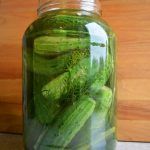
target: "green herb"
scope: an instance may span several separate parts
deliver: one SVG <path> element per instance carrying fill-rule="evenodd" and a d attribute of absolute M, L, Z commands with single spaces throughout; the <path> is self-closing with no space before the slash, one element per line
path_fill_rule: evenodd
<path fill-rule="evenodd" d="M 70 71 L 63 74 L 62 74 L 50 82 L 42 88 L 42 90 L 43 96 L 47 98 L 51 101 L 61 100 L 61 97 L 67 94 L 72 90 L 73 90 L 78 87 L 78 88 L 82 88 L 86 90 L 88 90 L 84 87 L 86 83 L 90 81 L 89 85 L 93 83 L 90 83 L 96 79 L 96 81 L 100 81 L 102 85 L 104 85 L 108 79 L 108 78 L 110 75 L 112 67 L 110 67 L 110 58 L 107 59 L 108 62 L 104 65 L 105 66 L 100 68 L 98 63 L 94 63 L 93 61 L 93 65 L 91 69 L 91 62 L 89 58 L 84 58 L 86 59 L 81 60 L 78 64 L 68 70 Z"/>

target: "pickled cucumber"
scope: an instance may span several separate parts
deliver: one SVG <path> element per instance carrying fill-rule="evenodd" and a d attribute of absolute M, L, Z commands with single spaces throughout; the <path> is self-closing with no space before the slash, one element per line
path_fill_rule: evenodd
<path fill-rule="evenodd" d="M 88 56 L 89 55 L 89 51 L 87 50 L 83 50 L 80 52 L 77 50 L 73 50 L 75 51 L 71 51 L 64 55 L 61 55 L 50 59 L 49 57 L 43 57 L 37 54 L 33 54 L 33 72 L 36 73 L 50 76 L 56 76 L 58 74 L 62 73 L 66 71 L 71 67 L 72 67 L 78 63 L 78 61 L 79 61 L 84 58 Z"/>
<path fill-rule="evenodd" d="M 97 111 L 99 109 L 101 112 L 106 113 L 108 112 L 106 111 L 109 111 L 110 106 L 111 108 L 112 100 L 113 100 L 112 97 L 112 90 L 109 88 L 105 86 L 104 86 L 100 89 L 99 93 L 96 94 L 94 98 L 95 98 L 96 102 L 96 107 Z"/>
<path fill-rule="evenodd" d="M 112 95 L 113 97 L 112 92 L 113 91 L 109 88 L 105 86 L 101 87 L 100 84 L 97 84 L 101 82 L 99 82 L 94 83 L 91 87 L 92 95 L 92 96 L 96 101 L 96 110 L 100 110 L 102 112 L 108 111 L 109 107 L 110 108 L 112 101 Z"/>
<path fill-rule="evenodd" d="M 89 49 L 90 45 L 103 47 L 106 45 L 103 43 L 90 42 L 90 38 L 79 38 L 63 36 L 54 37 L 50 36 L 43 36 L 36 38 L 34 41 L 34 52 L 38 54 L 47 56 L 48 55 L 61 54 L 59 53 L 69 52 L 71 50 L 77 50 Z"/>
<path fill-rule="evenodd" d="M 72 105 L 67 107 L 63 112 L 58 115 L 58 119 L 56 116 L 56 122 L 46 130 L 45 129 L 44 134 L 42 138 L 40 136 L 40 138 L 34 147 L 37 150 L 43 150 L 44 147 L 49 147 L 50 149 L 57 148 L 65 148 L 70 142 L 77 133 L 82 127 L 93 112 L 95 107 L 95 101 L 87 96 L 83 95 L 82 97 L 73 104 Z"/>
<path fill-rule="evenodd" d="M 48 15 L 44 18 L 40 20 L 41 24 L 40 23 L 40 28 L 44 28 L 57 29 L 61 27 L 63 29 L 78 31 L 79 31 L 79 28 L 82 32 L 83 31 L 87 32 L 87 28 L 86 30 L 85 25 L 93 21 L 94 20 L 87 18 L 89 17 L 83 19 L 83 16 L 78 16 L 70 15 L 61 14 L 57 15 Z"/>
<path fill-rule="evenodd" d="M 52 55 L 59 53 L 59 54 L 65 52 L 69 52 L 71 50 L 78 49 L 82 50 L 80 49 L 87 49 L 89 47 L 90 43 L 90 39 L 88 38 L 79 38 L 63 37 L 58 37 L 42 36 L 44 37 L 39 37 L 34 40 L 34 52 L 41 55 L 47 55 L 54 54 Z"/>

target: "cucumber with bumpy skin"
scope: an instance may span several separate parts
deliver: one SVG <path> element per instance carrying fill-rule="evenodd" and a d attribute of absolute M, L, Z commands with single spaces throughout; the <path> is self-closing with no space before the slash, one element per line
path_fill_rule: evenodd
<path fill-rule="evenodd" d="M 38 54 L 47 56 L 48 55 L 61 54 L 59 53 L 70 52 L 68 51 L 77 49 L 75 50 L 89 49 L 90 45 L 96 45 L 102 47 L 106 46 L 102 43 L 94 43 L 90 42 L 90 38 L 79 38 L 63 36 L 54 37 L 50 36 L 42 36 L 37 38 L 34 41 L 34 52 Z"/>
<path fill-rule="evenodd" d="M 97 81 L 96 83 L 94 83 L 91 87 L 92 93 L 91 93 L 93 98 L 96 100 L 96 107 L 95 109 L 102 112 L 107 113 L 106 111 L 108 111 L 112 103 L 112 98 L 113 94 L 111 89 L 105 86 L 102 87 L 98 85 Z"/>
<path fill-rule="evenodd" d="M 36 119 L 38 119 L 39 122 L 43 124 L 47 124 L 51 122 L 54 118 L 55 116 L 60 110 L 61 109 L 59 105 L 57 103 L 57 105 L 52 102 L 53 101 L 48 101 L 41 93 L 41 89 L 43 86 L 44 85 L 49 81 L 49 78 L 47 76 L 38 74 L 35 73 L 33 77 L 33 95 L 35 111 Z"/>
<path fill-rule="evenodd" d="M 46 30 L 35 32 L 37 33 L 31 34 L 30 33 L 30 37 L 36 37 L 34 36 L 38 37 L 42 35 L 51 36 L 61 36 L 76 37 L 82 37 L 82 38 L 90 36 L 89 35 L 89 33 L 88 32 L 80 31 L 70 30 L 56 29 L 48 30 L 50 29 L 44 29 Z"/>
<path fill-rule="evenodd" d="M 69 53 L 54 57 L 55 58 L 44 57 L 37 54 L 33 53 L 33 55 L 29 55 L 29 53 L 26 57 L 28 66 L 30 71 L 32 71 L 34 74 L 45 75 L 50 78 L 58 75 L 63 72 L 68 71 L 68 68 L 72 67 L 77 64 L 80 60 L 90 55 L 88 50 L 77 51 L 79 50 L 72 50 L 74 51 L 70 51 Z"/>
<path fill-rule="evenodd" d="M 42 93 L 44 97 L 51 101 L 58 102 L 55 100 L 57 100 L 68 92 L 68 88 L 69 74 L 66 72 L 64 73 L 53 80 L 49 82 L 51 83 L 46 84 L 42 89 Z"/>
<path fill-rule="evenodd" d="M 41 75 L 46 75 L 50 77 L 52 77 L 64 72 L 65 66 L 66 66 L 66 62 L 68 58 L 68 56 L 64 55 L 66 56 L 63 56 L 51 59 L 47 58 L 45 58 L 34 53 L 33 56 L 33 72 Z"/>
<path fill-rule="evenodd" d="M 101 87 L 104 86 L 109 79 L 112 73 L 114 68 L 114 64 L 112 56 L 109 54 L 108 53 L 105 64 L 104 65 L 104 66 L 101 71 L 97 76 L 96 80 L 94 82 L 96 86 L 97 84 L 97 87 Z"/>
<path fill-rule="evenodd" d="M 64 148 L 70 143 L 73 138 L 78 132 L 80 130 L 87 120 L 92 114 L 94 110 L 95 106 L 95 101 L 87 96 L 86 97 L 85 95 L 80 98 L 75 103 L 70 106 L 69 106 L 63 110 L 63 112 L 58 115 L 58 119 L 56 116 L 56 121 L 53 125 L 48 127 L 46 131 L 44 131 L 43 137 L 39 139 L 34 147 L 37 150 L 43 150 L 44 147 L 49 147 L 49 149 L 58 148 L 59 150 L 59 148 L 63 149 Z"/>
<path fill-rule="evenodd" d="M 64 55 L 62 55 L 55 57 L 52 59 L 51 59 L 47 57 L 43 57 L 39 55 L 34 53 L 33 56 L 33 72 L 36 73 L 46 75 L 50 76 L 49 77 L 57 75 L 64 72 L 68 70 L 68 68 L 69 68 L 77 64 L 78 62 L 79 61 L 84 58 L 88 56 L 89 55 L 89 51 L 87 50 L 77 51 L 79 50 L 73 50 L 75 51 L 70 51 L 70 52 Z"/>
<path fill-rule="evenodd" d="M 40 26 L 42 26 L 41 28 L 55 29 L 59 29 L 60 27 L 65 30 L 67 29 L 68 30 L 80 31 L 84 31 L 87 32 L 87 30 L 85 26 L 87 24 L 91 22 L 93 22 L 93 20 L 87 17 L 85 20 L 85 16 L 73 15 L 60 14 L 58 15 L 48 15 L 40 20 Z"/>
<path fill-rule="evenodd" d="M 93 92 L 92 95 L 93 99 L 96 101 L 96 106 L 93 114 L 91 118 L 91 122 L 92 122 L 91 128 L 97 130 L 97 132 L 100 132 L 102 127 L 103 128 L 104 128 L 106 123 L 108 120 L 110 114 L 109 113 L 110 109 L 111 111 L 111 106 L 113 102 L 113 94 L 111 89 L 105 86 L 102 87 L 98 86 L 100 87 L 98 93 L 97 91 Z M 94 89 L 92 90 L 94 91 Z M 96 88 L 97 90 L 97 87 Z"/>
<path fill-rule="evenodd" d="M 113 94 L 111 89 L 105 86 L 103 86 L 99 92 L 99 94 L 98 92 L 95 96 L 95 99 L 97 103 L 96 108 L 97 109 L 101 110 L 101 112 L 106 113 L 108 112 L 111 106 L 112 102 L 112 98 Z"/>
<path fill-rule="evenodd" d="M 41 55 L 47 55 L 61 53 L 65 52 L 69 52 L 69 50 L 80 49 L 85 49 L 89 47 L 90 40 L 88 39 L 90 38 L 79 38 L 63 37 L 55 37 L 45 36 L 41 36 L 43 37 L 39 37 L 34 40 L 34 52 Z"/>

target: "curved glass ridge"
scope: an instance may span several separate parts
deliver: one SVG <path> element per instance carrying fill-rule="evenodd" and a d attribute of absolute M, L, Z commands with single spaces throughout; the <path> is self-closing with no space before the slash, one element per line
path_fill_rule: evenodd
<path fill-rule="evenodd" d="M 99 0 L 39 0 L 39 4 L 38 13 L 40 16 L 41 14 L 46 12 L 49 11 L 61 9 L 73 9 L 89 11 L 95 13 L 100 14 L 101 8 L 100 9 L 100 4 Z"/>

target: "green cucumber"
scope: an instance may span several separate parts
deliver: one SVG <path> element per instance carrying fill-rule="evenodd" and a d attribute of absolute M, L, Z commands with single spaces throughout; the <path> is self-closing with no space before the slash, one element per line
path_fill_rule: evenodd
<path fill-rule="evenodd" d="M 73 150 L 80 149 L 88 149 L 96 147 L 98 147 L 99 150 L 101 145 L 102 147 L 103 145 L 103 141 L 106 140 L 104 134 L 106 134 L 106 138 L 107 138 L 112 135 L 114 130 L 113 128 L 108 130 L 105 133 L 105 129 L 108 122 L 109 113 L 108 113 L 111 108 L 112 100 L 112 90 L 109 88 L 104 86 L 102 87 L 97 83 L 92 85 L 92 91 L 91 95 L 95 101 L 96 103 L 96 105 L 93 113 L 89 120 L 85 125 L 88 128 L 82 128 L 80 132 L 82 133 L 86 132 L 87 133 L 84 135 L 79 135 L 75 137 L 70 145 L 74 147 L 72 148 Z M 89 133 L 90 131 L 90 135 L 88 134 L 86 134 Z M 74 146 L 72 145 L 76 145 Z"/>
<path fill-rule="evenodd" d="M 68 70 L 68 68 L 69 68 L 77 64 L 79 60 L 80 60 L 88 56 L 89 55 L 89 51 L 88 50 L 84 50 L 80 52 L 77 50 L 73 51 L 72 51 L 66 54 L 53 58 L 49 59 L 51 58 L 43 57 L 34 53 L 33 56 L 33 72 L 36 73 L 46 75 L 50 77 L 52 77 L 64 72 Z"/>
<path fill-rule="evenodd" d="M 55 101 L 57 100 L 64 95 L 66 95 L 68 92 L 69 76 L 68 72 L 66 72 L 64 73 L 53 80 L 51 81 L 42 88 L 42 93 L 44 97 L 51 101 L 57 102 Z"/>
<path fill-rule="evenodd" d="M 103 69 L 102 67 L 101 72 L 97 75 L 97 79 L 93 82 L 98 85 L 99 83 L 99 86 L 102 86 L 100 87 L 104 86 L 111 76 L 112 73 L 114 69 L 114 64 L 112 56 L 109 54 L 108 53 L 106 60 L 106 64 L 105 62 Z"/>
<path fill-rule="evenodd" d="M 108 123 L 109 119 L 109 118 L 111 114 L 109 114 L 109 113 L 112 108 L 113 98 L 113 94 L 111 89 L 105 86 L 101 87 L 99 85 L 99 91 L 95 91 L 95 93 L 93 92 L 92 96 L 95 101 L 96 101 L 96 105 L 95 109 L 91 118 L 91 131 L 92 137 L 95 137 L 96 133 L 99 133 L 104 132 L 104 131 L 109 124 L 110 127 L 109 121 Z M 95 88 L 97 89 L 96 86 Z M 97 137 L 96 139 L 98 139 Z M 94 89 L 93 90 L 94 92 Z"/>
<path fill-rule="evenodd" d="M 33 87 L 34 85 L 33 90 L 33 97 L 34 101 L 35 115 L 37 120 L 42 124 L 46 124 L 51 123 L 57 113 L 60 111 L 61 107 L 58 106 L 60 105 L 55 103 L 55 104 L 51 101 L 47 100 L 42 94 L 41 92 L 41 88 L 48 82 L 49 82 L 49 77 L 47 77 L 47 76 L 34 73 L 33 76 L 33 84 L 34 82 Z"/>
<path fill-rule="evenodd" d="M 86 57 L 89 56 L 89 51 L 87 50 L 77 51 L 79 50 L 75 50 L 73 51 L 68 52 L 70 53 L 65 54 L 52 58 L 40 56 L 40 55 L 33 53 L 33 55 L 26 54 L 26 58 L 28 66 L 28 69 L 34 73 L 36 78 L 37 74 L 42 75 L 49 78 L 49 82 L 50 80 L 50 78 L 56 77 L 58 75 L 66 71 L 68 71 L 69 68 L 74 66 L 75 65 L 81 60 Z"/>
<path fill-rule="evenodd" d="M 33 71 L 34 73 L 42 75 L 46 75 L 50 77 L 56 76 L 56 75 L 64 72 L 65 64 L 66 66 L 66 61 L 68 57 L 68 56 L 65 55 L 65 56 L 55 58 L 51 59 L 42 57 L 36 54 L 33 54 Z"/>
<path fill-rule="evenodd" d="M 48 15 L 45 17 L 41 18 L 40 23 L 39 25 L 43 27 L 40 28 L 58 29 L 60 28 L 60 27 L 65 30 L 66 29 L 68 30 L 83 31 L 87 32 L 87 30 L 85 26 L 87 24 L 93 21 L 93 20 L 88 18 L 88 16 L 85 20 L 85 17 L 81 16 L 69 15 L 58 14 L 60 15 Z"/>
<path fill-rule="evenodd" d="M 101 87 L 102 86 L 98 86 L 95 84 L 92 85 L 92 90 L 93 92 L 91 94 L 93 98 L 96 102 L 96 105 L 93 117 L 95 117 L 96 122 L 94 124 L 93 128 L 99 128 L 101 124 L 105 124 L 105 122 L 107 122 L 111 114 L 108 113 L 110 112 L 113 102 L 113 93 L 111 89 L 105 86 Z M 95 93 L 94 91 L 95 89 Z"/>
<path fill-rule="evenodd" d="M 92 93 L 91 91 L 92 96 L 96 101 L 96 110 L 101 110 L 99 111 L 104 112 L 106 113 L 110 107 L 112 103 L 113 94 L 111 89 L 105 86 L 101 87 L 96 81 L 91 87 L 91 89 Z"/>
<path fill-rule="evenodd" d="M 36 38 L 34 41 L 34 52 L 41 55 L 51 55 L 58 54 L 66 52 L 69 52 L 70 50 L 81 49 L 79 50 L 84 49 L 88 49 L 90 45 L 90 39 L 88 38 L 77 38 L 67 37 L 63 37 L 57 36 L 59 37 L 44 36 L 43 36 Z"/>
<path fill-rule="evenodd" d="M 53 148 L 54 147 L 59 149 L 60 148 L 65 148 L 71 141 L 83 126 L 88 119 L 92 114 L 94 110 L 95 106 L 95 101 L 87 96 L 84 95 L 71 105 L 66 108 L 62 111 L 63 112 L 58 114 L 58 117 L 56 117 L 56 121 L 53 125 L 48 127 L 47 130 L 44 131 L 43 137 L 40 137 L 40 138 L 34 146 L 35 150 L 43 150 L 44 147 L 48 147 L 52 150 Z"/>
<path fill-rule="evenodd" d="M 31 34 L 30 33 L 30 37 L 38 37 L 42 35 L 51 36 L 61 36 L 76 37 L 82 37 L 82 38 L 90 36 L 89 35 L 89 33 L 88 32 L 80 31 L 70 30 L 56 29 L 50 29 L 52 30 L 48 29 L 44 29 L 46 30 L 35 32 L 37 33 Z"/>
<path fill-rule="evenodd" d="M 96 107 L 97 111 L 98 109 L 105 114 L 109 111 L 112 103 L 112 98 L 113 94 L 111 89 L 105 86 L 103 86 L 99 92 L 99 94 L 98 92 L 95 96 L 96 103 Z"/>

